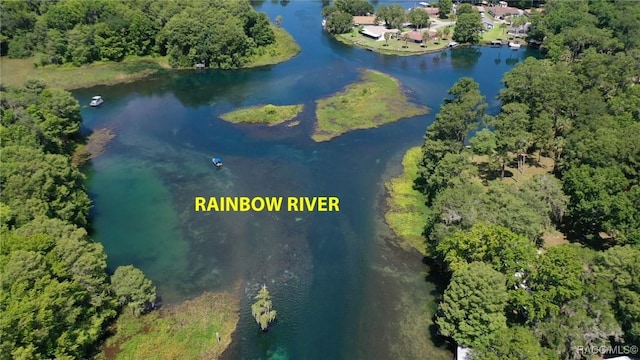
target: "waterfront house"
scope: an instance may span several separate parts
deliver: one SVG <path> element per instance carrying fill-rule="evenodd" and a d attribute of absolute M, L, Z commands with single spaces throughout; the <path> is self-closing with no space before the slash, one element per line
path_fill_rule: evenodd
<path fill-rule="evenodd" d="M 510 7 L 491 7 L 487 8 L 488 13 L 492 15 L 493 17 L 503 19 L 508 16 L 519 16 L 524 14 L 524 11 L 516 8 Z"/>

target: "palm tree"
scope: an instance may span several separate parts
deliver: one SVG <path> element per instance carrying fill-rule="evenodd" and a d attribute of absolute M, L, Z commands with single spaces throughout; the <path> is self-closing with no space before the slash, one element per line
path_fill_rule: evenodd
<path fill-rule="evenodd" d="M 388 32 L 388 31 L 384 33 L 385 45 L 383 46 L 388 46 L 388 41 L 391 37 L 391 32 Z"/>
<path fill-rule="evenodd" d="M 443 33 L 446 38 L 448 38 L 449 35 L 451 31 L 451 28 L 452 27 L 448 26 L 443 29 Z"/>
<path fill-rule="evenodd" d="M 257 322 L 260 326 L 263 331 L 267 330 L 269 324 L 275 319 L 276 315 L 276 311 L 272 309 L 272 305 L 271 298 L 269 292 L 264 284 L 254 299 L 258 300 L 252 305 L 252 314 Z"/>
<path fill-rule="evenodd" d="M 428 30 L 424 30 L 422 33 L 423 38 L 422 39 L 423 46 L 426 48 L 429 37 L 429 32 Z"/>

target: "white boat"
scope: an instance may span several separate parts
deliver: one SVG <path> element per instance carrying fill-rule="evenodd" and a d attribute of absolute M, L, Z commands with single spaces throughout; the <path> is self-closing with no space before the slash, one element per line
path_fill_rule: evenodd
<path fill-rule="evenodd" d="M 96 107 L 102 104 L 104 101 L 101 96 L 94 96 L 91 101 L 89 106 Z"/>
<path fill-rule="evenodd" d="M 459 44 L 459 43 L 454 41 L 452 42 L 451 42 L 446 46 L 450 48 L 454 48 L 460 45 Z"/>
<path fill-rule="evenodd" d="M 510 48 L 515 49 L 519 49 L 521 46 L 521 44 L 516 42 L 509 42 L 508 45 Z"/>

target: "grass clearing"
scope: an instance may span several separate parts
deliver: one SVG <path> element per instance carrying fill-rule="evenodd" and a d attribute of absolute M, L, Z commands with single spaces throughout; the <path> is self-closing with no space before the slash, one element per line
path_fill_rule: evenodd
<path fill-rule="evenodd" d="M 483 33 L 480 42 L 482 44 L 490 44 L 491 41 L 500 40 L 504 41 L 507 40 L 508 36 L 506 32 L 506 28 L 501 26 L 501 24 L 495 23 L 494 27 Z"/>
<path fill-rule="evenodd" d="M 546 174 L 550 173 L 553 169 L 554 162 L 552 158 L 541 156 L 533 155 L 526 160 L 522 173 L 518 170 L 514 159 L 513 163 L 505 165 L 505 176 L 503 180 L 507 183 L 513 183 L 519 186 L 523 184 L 536 175 Z M 478 182 L 483 183 L 487 181 L 500 181 L 500 171 L 496 165 L 492 165 L 490 158 L 485 155 L 472 155 L 471 160 L 478 166 L 479 172 Z"/>
<path fill-rule="evenodd" d="M 223 120 L 233 123 L 265 124 L 271 126 L 283 123 L 296 117 L 303 110 L 304 105 L 277 106 L 270 104 L 240 109 L 226 113 L 220 116 Z"/>
<path fill-rule="evenodd" d="M 253 55 L 249 60 L 247 64 L 242 67 L 247 68 L 276 64 L 284 62 L 294 57 L 300 52 L 301 48 L 287 31 L 277 26 L 272 26 L 276 39 L 276 42 L 265 47 L 262 53 Z"/>
<path fill-rule="evenodd" d="M 557 230 L 553 229 L 545 232 L 542 236 L 544 243 L 544 248 L 547 248 L 560 245 L 568 244 L 570 243 L 567 239 L 565 234 Z"/>
<path fill-rule="evenodd" d="M 3 56 L 0 60 L 0 72 L 3 86 L 22 86 L 27 79 L 41 79 L 50 87 L 56 87 L 68 90 L 91 87 L 98 85 L 110 85 L 121 83 L 133 82 L 152 75 L 167 71 L 169 67 L 166 57 L 141 57 L 129 58 L 121 62 L 95 62 L 91 64 L 78 67 L 71 64 L 66 64 L 59 66 L 51 65 L 35 68 L 33 58 L 21 59 L 11 59 Z"/>
<path fill-rule="evenodd" d="M 414 181 L 417 176 L 418 168 L 418 164 L 422 156 L 422 152 L 421 147 L 417 146 L 408 150 L 405 154 L 402 160 L 403 170 L 400 176 L 391 179 L 384 184 L 388 194 L 387 201 L 387 208 L 385 214 L 385 221 L 392 230 L 400 239 L 399 245 L 406 250 L 413 248 L 417 250 L 422 254 L 427 256 L 424 244 L 425 239 L 422 234 L 429 211 L 425 203 L 425 198 L 423 194 L 413 188 Z"/>
<path fill-rule="evenodd" d="M 231 293 L 205 293 L 195 299 L 186 301 L 179 305 L 157 311 L 137 318 L 125 309 L 118 319 L 115 325 L 115 335 L 109 338 L 104 346 L 100 359 L 217 359 L 231 342 L 231 336 L 237 325 L 238 320 L 239 302 Z M 219 342 L 216 333 L 221 337 Z"/>
<path fill-rule="evenodd" d="M 317 100 L 316 116 L 317 122 L 312 139 L 317 142 L 326 141 L 352 130 L 373 128 L 402 119 L 429 113 L 429 109 L 425 106 L 409 103 L 406 95 L 403 91 L 398 80 L 388 75 L 372 70 L 363 70 L 359 80 L 355 83 L 348 85 L 345 90 L 328 98 Z"/>

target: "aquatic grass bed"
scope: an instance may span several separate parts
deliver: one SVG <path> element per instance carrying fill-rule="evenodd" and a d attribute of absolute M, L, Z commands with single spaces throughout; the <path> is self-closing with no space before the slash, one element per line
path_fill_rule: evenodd
<path fill-rule="evenodd" d="M 260 105 L 233 111 L 220 116 L 223 120 L 234 123 L 266 124 L 271 126 L 283 123 L 296 117 L 303 110 L 304 106 L 300 105 L 278 106 L 270 104 L 265 105 Z"/>
<path fill-rule="evenodd" d="M 429 210 L 425 203 L 425 196 L 413 187 L 418 171 L 418 164 L 422 155 L 421 147 L 413 147 L 406 152 L 402 161 L 403 171 L 399 176 L 391 179 L 384 184 L 388 194 L 387 203 L 387 209 L 385 213 L 385 220 L 394 233 L 399 237 L 399 243 L 404 249 L 413 248 L 419 251 L 421 254 L 426 255 L 425 246 L 425 240 L 422 234 L 426 220 L 429 215 Z"/>
<path fill-rule="evenodd" d="M 134 359 L 165 359 L 169 358 L 192 359 L 217 359 L 231 342 L 231 336 L 235 330 L 238 320 L 238 301 L 233 294 L 226 293 L 205 293 L 196 299 L 190 300 L 176 306 L 158 311 L 139 317 L 134 317 L 126 308 L 115 324 L 116 334 L 108 340 L 103 349 L 101 358 Z"/>
<path fill-rule="evenodd" d="M 398 120 L 428 113 L 429 109 L 425 106 L 410 103 L 398 80 L 390 76 L 377 71 L 367 69 L 362 71 L 362 74 L 357 82 L 347 86 L 344 91 L 336 94 L 328 98 L 317 100 L 316 116 L 317 120 L 316 128 L 312 137 L 316 142 L 326 141 L 352 130 L 374 128 L 381 125 L 394 122 Z"/>
<path fill-rule="evenodd" d="M 98 85 L 110 85 L 121 83 L 133 82 L 152 75 L 161 73 L 168 68 L 166 57 L 154 57 L 149 56 L 128 58 L 120 62 L 97 62 L 79 67 L 68 64 L 60 66 L 51 65 L 35 68 L 33 58 L 21 59 L 12 59 L 5 57 L 0 60 L 3 86 L 21 86 L 27 79 L 38 79 L 44 81 L 50 87 L 58 87 L 68 90 L 91 87 Z"/>

